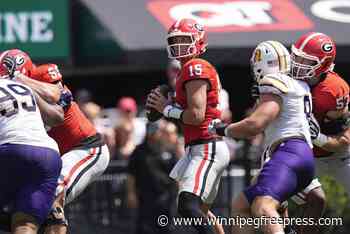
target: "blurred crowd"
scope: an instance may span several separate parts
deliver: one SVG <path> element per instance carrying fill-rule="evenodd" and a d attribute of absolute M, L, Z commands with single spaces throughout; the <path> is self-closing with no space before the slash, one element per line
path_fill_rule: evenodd
<path fill-rule="evenodd" d="M 103 135 L 104 139 L 108 146 L 111 153 L 111 163 L 116 162 L 125 162 L 127 165 L 127 178 L 124 186 L 126 189 L 126 206 L 131 209 L 138 209 L 136 233 L 142 234 L 153 233 L 170 233 L 171 226 L 167 227 L 161 227 L 157 226 L 155 220 L 159 215 L 164 214 L 170 217 L 174 214 L 176 203 L 177 186 L 175 181 L 171 180 L 168 175 L 175 164 L 184 154 L 184 143 L 181 131 L 177 124 L 163 119 L 152 123 L 147 121 L 144 106 L 137 105 L 136 100 L 132 97 L 122 97 L 116 101 L 116 106 L 111 108 L 103 108 L 94 102 L 94 99 L 88 90 L 78 90 L 75 94 L 75 99 L 81 109 L 85 114 L 95 125 L 99 132 Z M 220 95 L 220 108 L 222 112 L 221 120 L 228 123 L 232 121 L 232 112 L 229 106 L 229 94 L 223 88 Z M 167 83 L 174 91 L 176 79 L 180 71 L 180 65 L 176 60 L 170 61 L 166 71 Z M 224 139 L 229 147 L 231 154 L 231 162 L 237 159 L 237 153 L 243 144 L 232 139 Z M 251 140 L 250 144 L 253 157 L 257 156 L 262 139 L 259 136 Z"/>

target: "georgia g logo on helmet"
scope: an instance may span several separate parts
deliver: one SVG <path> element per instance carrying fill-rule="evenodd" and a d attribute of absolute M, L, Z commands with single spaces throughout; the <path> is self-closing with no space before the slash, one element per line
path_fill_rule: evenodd
<path fill-rule="evenodd" d="M 20 55 L 16 56 L 15 60 L 17 65 L 19 66 L 23 64 L 24 64 L 25 60 L 24 56 Z"/>
<path fill-rule="evenodd" d="M 330 51 L 331 53 L 334 47 L 332 43 L 326 42 L 328 43 L 324 43 L 321 48 L 322 48 L 323 51 L 329 53 Z"/>

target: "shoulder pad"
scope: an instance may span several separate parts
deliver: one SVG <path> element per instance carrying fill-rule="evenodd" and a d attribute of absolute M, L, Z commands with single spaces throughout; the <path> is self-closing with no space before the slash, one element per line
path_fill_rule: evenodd
<path fill-rule="evenodd" d="M 186 63 L 183 67 L 182 72 L 182 76 L 185 81 L 188 80 L 201 78 L 202 79 L 209 79 L 209 81 L 212 77 L 216 77 L 217 74 L 215 69 L 210 63 L 205 60 L 197 58 L 193 59 L 192 59 Z"/>
<path fill-rule="evenodd" d="M 269 86 L 273 87 L 277 89 L 281 92 L 284 93 L 288 93 L 289 89 L 285 81 L 283 81 L 283 79 L 281 75 L 275 74 L 271 74 L 264 76 L 259 82 L 259 86 Z"/>
<path fill-rule="evenodd" d="M 54 83 L 62 80 L 62 76 L 59 70 L 58 71 L 58 66 L 55 64 L 44 64 L 38 66 L 33 70 L 31 79 L 32 78 L 43 82 L 50 83 Z"/>

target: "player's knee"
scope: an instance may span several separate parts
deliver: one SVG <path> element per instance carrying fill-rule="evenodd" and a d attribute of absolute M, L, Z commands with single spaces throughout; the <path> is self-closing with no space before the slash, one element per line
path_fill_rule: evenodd
<path fill-rule="evenodd" d="M 264 197 L 258 197 L 256 198 L 255 198 L 252 204 L 251 209 L 252 214 L 257 217 L 266 216 L 271 216 L 272 214 L 277 212 L 277 210 L 275 202 L 272 201 L 272 199 Z"/>
<path fill-rule="evenodd" d="M 306 200 L 307 200 L 307 205 L 309 205 L 316 208 L 316 207 L 321 210 L 323 211 L 325 209 L 327 201 L 326 200 L 326 196 L 322 188 L 320 187 L 315 189 L 314 189 L 308 193 Z"/>
<path fill-rule="evenodd" d="M 181 192 L 179 196 L 178 207 L 178 213 L 183 217 L 196 217 L 198 216 L 202 213 L 201 209 L 201 205 L 200 198 L 194 194 L 187 192 Z"/>

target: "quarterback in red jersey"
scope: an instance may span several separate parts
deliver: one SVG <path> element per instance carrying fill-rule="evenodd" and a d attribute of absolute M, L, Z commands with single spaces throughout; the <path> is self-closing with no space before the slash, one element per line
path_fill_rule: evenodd
<path fill-rule="evenodd" d="M 182 67 L 180 76 L 176 79 L 176 103 L 170 103 L 161 94 L 158 89 L 153 90 L 148 97 L 147 102 L 147 106 L 155 109 L 161 113 L 166 117 L 176 119 L 182 123 L 185 140 L 186 154 L 176 165 L 170 175 L 180 183 L 179 194 L 178 212 L 184 217 L 195 218 L 207 218 L 209 206 L 215 199 L 222 174 L 229 162 L 229 152 L 226 143 L 221 138 L 214 134 L 208 132 L 208 126 L 211 121 L 220 118 L 221 113 L 218 108 L 219 100 L 219 94 L 221 87 L 218 75 L 214 67 L 208 62 L 198 57 L 206 51 L 207 46 L 206 35 L 203 27 L 194 20 L 190 19 L 182 19 L 175 22 L 169 29 L 167 38 L 169 58 L 176 59 L 180 61 Z M 204 223 L 194 227 L 202 234 L 215 233 L 213 227 Z"/>
<path fill-rule="evenodd" d="M 63 83 L 62 76 L 56 64 L 47 64 L 36 66 L 28 64 L 26 69 L 18 69 L 15 75 L 15 78 L 31 87 L 40 96 L 44 99 L 50 100 L 59 104 L 64 109 L 64 118 L 63 123 L 56 125 L 48 126 L 48 133 L 58 144 L 62 161 L 62 168 L 56 191 L 56 199 L 49 217 L 46 223 L 47 227 L 45 233 L 63 234 L 67 233 L 67 221 L 64 216 L 63 206 L 69 203 L 75 199 L 96 177 L 102 174 L 107 167 L 110 159 L 109 151 L 101 136 L 96 130 L 92 123 L 88 120 L 80 110 L 77 104 L 71 100 L 71 94 L 69 90 Z M 13 56 L 17 61 L 19 57 L 23 57 L 24 52 L 17 50 L 11 50 Z M 52 86 L 58 87 L 61 93 L 58 97 Z"/>
<path fill-rule="evenodd" d="M 310 128 L 313 141 L 316 160 L 316 171 L 318 176 L 325 174 L 329 174 L 335 177 L 336 180 L 341 183 L 350 195 L 350 184 L 348 178 L 350 175 L 350 130 L 348 126 L 349 85 L 333 70 L 336 53 L 336 46 L 333 40 L 328 36 L 322 33 L 313 32 L 304 35 L 298 39 L 292 47 L 292 76 L 298 79 L 309 79 L 312 90 L 313 104 L 313 113 L 314 117 L 310 119 Z M 305 216 L 318 218 L 322 215 L 325 205 L 325 196 L 318 179 L 314 179 L 312 182 L 304 191 L 292 199 L 301 204 L 307 202 L 307 206 Z M 317 233 L 317 227 L 308 226 L 303 228 L 303 233 Z"/>

